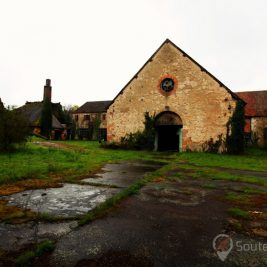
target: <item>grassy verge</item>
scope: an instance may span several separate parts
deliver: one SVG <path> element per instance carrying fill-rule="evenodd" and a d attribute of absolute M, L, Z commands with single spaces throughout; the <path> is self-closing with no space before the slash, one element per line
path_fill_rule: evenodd
<path fill-rule="evenodd" d="M 267 170 L 267 151 L 258 149 L 247 149 L 245 155 L 237 155 L 214 154 L 195 152 L 182 153 L 178 154 L 177 159 L 178 162 L 183 162 L 192 163 L 198 166 L 217 167 L 245 170 L 261 171 L 266 172 Z"/>
<path fill-rule="evenodd" d="M 217 170 L 212 167 L 208 167 L 199 165 L 191 165 L 191 163 L 184 163 L 180 165 L 179 166 L 180 171 L 179 171 L 174 175 L 180 178 L 183 176 L 185 177 L 187 176 L 193 178 L 198 178 L 210 180 L 223 180 L 235 182 L 240 182 L 259 185 L 267 186 L 267 179 L 261 177 L 249 175 L 238 174 L 228 173 L 227 170 L 222 170 L 224 171 Z M 205 154 L 202 154 L 202 157 L 205 157 Z"/>

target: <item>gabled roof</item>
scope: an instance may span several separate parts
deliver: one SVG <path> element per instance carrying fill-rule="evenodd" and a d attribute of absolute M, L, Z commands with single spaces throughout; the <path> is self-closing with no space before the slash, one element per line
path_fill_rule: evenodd
<path fill-rule="evenodd" d="M 63 126 L 58 120 L 55 116 L 56 115 L 52 115 L 52 128 L 57 129 L 63 129 L 64 127 Z"/>
<path fill-rule="evenodd" d="M 95 101 L 87 102 L 80 107 L 75 111 L 72 113 L 97 113 L 106 112 L 108 107 L 112 101 L 108 100 L 109 101 Z"/>
<path fill-rule="evenodd" d="M 244 100 L 247 104 L 245 107 L 245 116 L 252 117 L 263 117 L 267 116 L 267 91 L 247 91 L 245 92 L 236 92 L 237 95 Z"/>
<path fill-rule="evenodd" d="M 26 118 L 31 126 L 36 127 L 36 126 L 40 126 L 40 122 L 42 110 L 43 102 L 39 102 L 41 101 L 37 102 L 26 102 L 26 104 L 18 108 L 17 110 L 23 114 Z M 56 129 L 60 129 L 64 128 L 57 118 L 56 115 L 58 109 L 60 105 L 60 103 L 52 103 L 52 113 L 53 111 L 52 120 L 52 127 Z"/>
<path fill-rule="evenodd" d="M 170 43 L 173 46 L 179 51 L 186 57 L 199 67 L 201 70 L 202 71 L 206 72 L 209 76 L 217 82 L 218 82 L 220 86 L 226 89 L 231 95 L 234 99 L 244 102 L 242 99 L 241 99 L 233 92 L 219 80 L 209 72 L 202 66 L 197 62 L 181 49 L 168 39 L 167 38 L 155 52 L 146 62 L 133 77 L 122 89 L 111 102 L 108 107 L 113 104 L 116 99 L 119 95 L 123 93 L 124 89 L 136 78 L 137 78 L 139 74 L 145 67 L 148 63 L 152 61 L 155 56 L 166 43 Z"/>

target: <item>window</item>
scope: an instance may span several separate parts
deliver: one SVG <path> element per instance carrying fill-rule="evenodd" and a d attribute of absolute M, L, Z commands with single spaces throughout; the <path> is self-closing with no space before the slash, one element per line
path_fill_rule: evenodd
<path fill-rule="evenodd" d="M 84 120 L 86 120 L 90 121 L 90 115 L 86 114 L 85 116 L 84 114 Z"/>
<path fill-rule="evenodd" d="M 168 93 L 169 92 L 173 90 L 174 88 L 174 83 L 173 79 L 169 78 L 165 78 L 161 83 L 161 85 L 160 86 L 163 91 Z"/>
<path fill-rule="evenodd" d="M 77 115 L 75 115 L 75 121 L 78 121 L 79 116 Z"/>
<path fill-rule="evenodd" d="M 106 119 L 106 114 L 102 114 L 102 120 L 105 121 Z"/>

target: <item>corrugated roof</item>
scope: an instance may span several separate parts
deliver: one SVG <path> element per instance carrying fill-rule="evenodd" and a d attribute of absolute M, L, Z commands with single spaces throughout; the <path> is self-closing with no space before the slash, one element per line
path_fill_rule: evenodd
<path fill-rule="evenodd" d="M 245 107 L 245 116 L 252 117 L 256 116 L 260 117 L 264 117 L 267 116 L 267 92 L 266 90 L 264 91 L 252 91 L 240 92 L 236 92 L 237 95 L 247 103 L 247 104 Z"/>
<path fill-rule="evenodd" d="M 112 101 L 108 100 L 110 101 L 95 101 L 87 102 L 80 107 L 74 112 L 72 113 L 97 113 L 106 112 L 108 107 Z"/>

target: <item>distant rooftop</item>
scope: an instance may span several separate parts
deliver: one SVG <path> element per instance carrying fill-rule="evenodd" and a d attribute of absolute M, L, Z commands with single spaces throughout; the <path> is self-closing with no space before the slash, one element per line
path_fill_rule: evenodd
<path fill-rule="evenodd" d="M 245 107 L 245 116 L 251 117 L 255 116 L 262 117 L 267 116 L 267 90 L 263 91 L 249 91 L 239 92 L 235 92 L 240 98 L 244 100 L 247 104 Z"/>
<path fill-rule="evenodd" d="M 106 112 L 108 107 L 112 101 L 110 100 L 108 101 L 95 101 L 87 102 L 80 107 L 74 112 L 72 113 L 97 113 Z"/>

